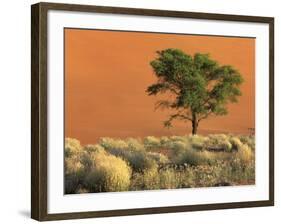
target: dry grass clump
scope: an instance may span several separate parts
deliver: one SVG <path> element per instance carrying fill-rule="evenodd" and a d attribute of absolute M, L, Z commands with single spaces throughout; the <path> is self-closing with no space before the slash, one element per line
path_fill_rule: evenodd
<path fill-rule="evenodd" d="M 240 141 L 244 144 L 248 145 L 252 150 L 255 150 L 255 137 L 253 136 L 247 136 L 241 135 L 240 137 Z"/>
<path fill-rule="evenodd" d="M 170 189 L 179 188 L 222 186 L 254 184 L 255 180 L 255 140 L 253 136 L 239 136 L 220 134 L 215 135 L 201 136 L 200 135 L 161 137 L 148 136 L 144 140 L 132 138 L 124 139 L 102 138 L 98 144 L 82 146 L 78 140 L 67 138 L 65 141 L 65 193 L 106 192 L 134 190 Z"/>
<path fill-rule="evenodd" d="M 114 156 L 106 152 L 102 146 L 98 145 L 88 145 L 83 148 L 77 140 L 73 139 L 66 139 L 65 168 L 65 192 L 68 193 L 91 192 L 112 191 L 122 191 L 127 190 L 130 184 L 131 170 L 130 166 L 128 166 L 126 162 L 121 159 Z"/>
<path fill-rule="evenodd" d="M 246 144 L 242 144 L 238 149 L 238 151 L 236 153 L 236 158 L 240 159 L 243 163 L 247 164 L 251 162 L 253 158 L 253 154 L 251 148 L 247 145 Z"/>
<path fill-rule="evenodd" d="M 168 157 L 160 153 L 154 152 L 149 152 L 148 151 L 147 156 L 157 162 L 157 164 L 164 164 L 169 162 L 170 161 Z"/>
<path fill-rule="evenodd" d="M 128 145 L 128 149 L 134 151 L 144 151 L 145 149 L 144 145 L 143 145 L 139 139 L 132 138 L 128 138 L 126 141 L 127 145 Z"/>
<path fill-rule="evenodd" d="M 156 167 L 153 167 L 153 168 L 145 170 L 143 174 L 142 173 L 143 177 L 143 181 L 144 189 L 147 190 L 159 189 L 158 175 L 158 171 Z"/>
<path fill-rule="evenodd" d="M 100 146 L 102 145 L 96 144 L 94 145 L 86 145 L 84 148 L 85 151 L 89 153 L 97 152 L 101 152 L 105 150 L 104 147 Z"/>
<path fill-rule="evenodd" d="M 232 149 L 232 145 L 230 141 L 228 136 L 223 134 L 217 134 L 215 135 L 209 135 L 207 139 L 205 140 L 203 144 L 203 148 L 204 148 L 211 151 L 221 151 L 230 152 Z"/>
<path fill-rule="evenodd" d="M 132 168 L 135 172 L 141 172 L 146 169 L 150 169 L 155 166 L 157 165 L 154 159 L 150 157 L 149 157 L 145 151 L 132 151 L 120 149 L 110 149 L 112 150 L 107 150 L 109 153 L 117 157 L 119 157 L 128 162 L 128 163 Z"/>
<path fill-rule="evenodd" d="M 192 146 L 192 148 L 201 150 L 204 146 L 204 144 L 208 139 L 208 137 L 206 137 L 198 135 L 190 135 L 188 139 L 189 139 L 189 141 Z"/>
<path fill-rule="evenodd" d="M 191 148 L 191 145 L 187 136 L 171 136 L 170 138 L 164 137 L 160 139 L 161 144 L 162 148 L 164 148 L 172 151 L 173 155 L 176 155 L 183 151 L 187 150 Z"/>
<path fill-rule="evenodd" d="M 160 139 L 157 138 L 153 136 L 148 136 L 144 138 L 143 143 L 145 148 L 148 149 L 153 149 L 161 147 L 161 143 Z"/>
<path fill-rule="evenodd" d="M 160 140 L 161 147 L 162 146 L 163 146 L 170 141 L 170 138 L 166 136 L 162 136 L 162 138 L 161 136 L 159 140 Z"/>
<path fill-rule="evenodd" d="M 177 153 L 181 151 L 185 150 L 189 148 L 189 144 L 186 144 L 188 143 L 181 141 L 173 140 L 169 142 L 164 145 L 163 146 L 168 149 L 170 149 L 174 151 L 174 153 Z"/>
<path fill-rule="evenodd" d="M 84 171 L 84 167 L 81 161 L 82 156 L 83 152 L 82 147 L 79 141 L 75 139 L 67 138 L 65 140 L 65 149 L 64 153 L 65 157 L 64 165 L 65 175 L 65 193 L 75 193 L 78 188 L 79 188 L 80 184 L 83 179 Z"/>
<path fill-rule="evenodd" d="M 85 178 L 85 186 L 90 192 L 94 192 L 123 191 L 128 190 L 130 183 L 131 173 L 131 169 L 126 162 L 121 159 L 109 154 L 105 152 L 95 152 L 89 155 L 92 160 L 92 168 L 87 174 Z"/>
<path fill-rule="evenodd" d="M 107 150 L 116 149 L 124 150 L 137 151 L 142 151 L 146 149 L 139 139 L 129 138 L 125 140 L 109 138 L 101 138 L 99 144 L 101 146 Z"/>
<path fill-rule="evenodd" d="M 70 157 L 70 156 L 78 153 L 81 152 L 82 148 L 82 147 L 79 140 L 71 138 L 66 138 L 65 141 L 65 148 L 64 152 L 66 157 Z"/>
<path fill-rule="evenodd" d="M 168 169 L 159 173 L 159 188 L 162 189 L 174 189 L 180 187 L 179 185 L 180 181 L 178 179 L 178 173 L 176 172 L 172 169 Z"/>
<path fill-rule="evenodd" d="M 231 140 L 234 150 L 235 148 L 236 154 L 235 152 L 235 157 L 240 160 L 244 163 L 250 163 L 254 158 L 254 149 L 251 149 L 249 145 L 247 144 L 242 143 L 238 137 L 232 137 Z"/>
<path fill-rule="evenodd" d="M 232 145 L 232 149 L 235 151 L 239 150 L 238 149 L 242 144 L 242 143 L 238 137 L 231 137 L 230 140 L 229 140 Z"/>
<path fill-rule="evenodd" d="M 128 148 L 128 144 L 123 140 L 119 139 L 107 138 L 101 138 L 99 144 L 100 145 L 106 149 L 126 149 Z"/>
<path fill-rule="evenodd" d="M 188 149 L 190 150 L 186 150 L 179 154 L 175 157 L 174 162 L 177 164 L 187 164 L 192 166 L 205 165 L 210 165 L 214 164 L 215 160 L 215 154 L 207 151 L 197 151 L 193 149 Z"/>

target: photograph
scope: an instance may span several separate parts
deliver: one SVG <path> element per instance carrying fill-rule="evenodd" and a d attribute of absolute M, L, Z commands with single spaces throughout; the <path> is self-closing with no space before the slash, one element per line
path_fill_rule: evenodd
<path fill-rule="evenodd" d="M 274 41 L 274 18 L 256 14 L 216 13 L 209 10 L 195 11 L 150 8 L 50 3 L 43 2 L 31 5 L 31 198 L 31 218 L 42 221 L 186 212 L 238 208 L 274 206 Z"/>
<path fill-rule="evenodd" d="M 203 35 L 188 33 L 170 33 L 76 28 L 65 27 L 64 34 L 64 194 L 71 194 L 179 189 L 187 188 L 226 187 L 232 186 L 255 185 L 255 60 L 256 38 L 242 36 Z"/>

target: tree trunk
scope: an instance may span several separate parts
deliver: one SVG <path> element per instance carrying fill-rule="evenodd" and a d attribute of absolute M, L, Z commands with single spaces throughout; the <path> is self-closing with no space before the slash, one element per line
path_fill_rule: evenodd
<path fill-rule="evenodd" d="M 193 113 L 192 116 L 192 135 L 196 135 L 197 134 L 198 124 L 199 123 L 197 119 L 197 117 L 195 113 Z"/>

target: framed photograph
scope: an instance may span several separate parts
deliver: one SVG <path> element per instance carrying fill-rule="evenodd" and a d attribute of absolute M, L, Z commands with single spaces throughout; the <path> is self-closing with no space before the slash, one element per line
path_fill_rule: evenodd
<path fill-rule="evenodd" d="M 274 18 L 266 17 L 214 14 L 189 12 L 48 3 L 32 4 L 32 67 L 32 208 L 31 217 L 39 221 L 51 220 L 178 212 L 232 208 L 270 206 L 274 205 Z"/>

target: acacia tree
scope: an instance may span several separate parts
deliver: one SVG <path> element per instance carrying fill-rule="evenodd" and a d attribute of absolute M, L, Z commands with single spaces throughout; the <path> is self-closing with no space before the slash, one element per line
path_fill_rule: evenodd
<path fill-rule="evenodd" d="M 241 95 L 239 87 L 243 81 L 242 77 L 236 69 L 229 65 L 220 65 L 207 54 L 196 53 L 193 56 L 189 55 L 178 49 L 166 49 L 161 51 L 157 51 L 157 58 L 150 63 L 156 76 L 158 79 L 157 83 L 150 85 L 146 91 L 149 95 L 153 95 L 162 94 L 168 92 L 172 94 L 169 100 L 159 100 L 156 104 L 156 108 L 168 108 L 174 111 L 164 123 L 164 126 L 171 127 L 174 120 L 192 121 L 192 135 L 196 134 L 200 121 L 207 118 L 210 115 L 225 115 L 228 113 L 226 104 L 230 102 L 237 102 L 237 97 Z"/>

